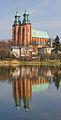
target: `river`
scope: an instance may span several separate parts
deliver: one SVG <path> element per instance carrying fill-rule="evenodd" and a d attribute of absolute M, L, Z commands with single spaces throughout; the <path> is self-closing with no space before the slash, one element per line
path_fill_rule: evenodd
<path fill-rule="evenodd" d="M 0 120 L 61 120 L 61 86 L 61 66 L 55 67 L 57 66 L 24 66 L 20 66 L 18 67 L 0 67 Z"/>

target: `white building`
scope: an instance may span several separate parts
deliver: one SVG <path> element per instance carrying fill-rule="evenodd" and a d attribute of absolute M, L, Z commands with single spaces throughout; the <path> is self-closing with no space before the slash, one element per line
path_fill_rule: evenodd
<path fill-rule="evenodd" d="M 54 48 L 52 47 L 48 47 L 44 48 L 44 54 L 48 54 L 51 55 L 51 53 Z"/>
<path fill-rule="evenodd" d="M 12 56 L 13 54 L 16 58 L 20 58 L 20 48 L 16 46 L 11 46 L 10 49 L 10 55 Z"/>

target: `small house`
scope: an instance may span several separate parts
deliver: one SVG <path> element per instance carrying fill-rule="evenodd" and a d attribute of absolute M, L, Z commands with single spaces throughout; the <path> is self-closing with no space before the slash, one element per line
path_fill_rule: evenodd
<path fill-rule="evenodd" d="M 10 50 L 10 56 L 14 55 L 16 58 L 20 58 L 20 47 L 15 46 L 11 46 L 9 52 Z"/>

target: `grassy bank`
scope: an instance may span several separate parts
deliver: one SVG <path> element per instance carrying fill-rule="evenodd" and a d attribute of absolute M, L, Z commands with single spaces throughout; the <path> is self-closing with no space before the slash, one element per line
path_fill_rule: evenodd
<path fill-rule="evenodd" d="M 12 60 L 14 61 L 0 61 L 0 66 L 19 66 L 20 64 L 21 63 L 17 60 Z"/>
<path fill-rule="evenodd" d="M 12 61 L 0 61 L 0 66 L 13 66 L 26 65 L 47 65 L 52 66 L 57 65 L 61 65 L 61 61 L 57 60 L 53 60 L 45 61 L 34 61 L 36 60 L 30 61 L 22 61 L 14 60 Z"/>
<path fill-rule="evenodd" d="M 61 65 L 61 61 L 56 60 L 58 61 L 54 60 L 51 60 L 47 61 L 32 61 L 28 62 L 30 61 L 22 62 L 21 60 L 20 65 L 45 65 L 54 66 L 57 65 L 55 66 L 60 65 Z"/>

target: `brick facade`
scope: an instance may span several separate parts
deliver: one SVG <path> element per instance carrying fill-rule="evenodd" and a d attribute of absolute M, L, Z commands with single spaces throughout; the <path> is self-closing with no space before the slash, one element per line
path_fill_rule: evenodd
<path fill-rule="evenodd" d="M 20 26 L 18 25 L 14 26 L 13 24 L 12 31 L 12 39 L 14 43 L 14 45 L 19 46 L 28 46 L 32 41 L 32 31 L 31 24 L 23 24 Z"/>
<path fill-rule="evenodd" d="M 27 46 L 31 44 L 33 42 L 35 42 L 44 43 L 44 44 L 50 41 L 50 39 L 46 38 L 40 38 L 32 37 L 32 29 L 31 24 L 22 24 L 21 26 L 17 25 L 18 26 L 13 26 L 12 29 L 12 39 L 14 43 L 14 45 L 19 46 Z"/>
<path fill-rule="evenodd" d="M 35 37 L 35 34 L 33 38 L 32 33 L 32 29 L 31 24 L 28 18 L 29 14 L 25 9 L 25 11 L 23 16 L 24 18 L 22 23 L 21 25 L 20 16 L 18 13 L 19 12 L 16 12 L 14 24 L 12 28 L 12 40 L 15 46 L 27 46 L 33 42 L 44 43 L 46 43 L 50 41 L 48 37 L 43 38 L 41 37 Z M 38 35 L 42 35 L 46 33 L 39 33 Z M 37 34 L 37 32 L 35 33 Z"/>

